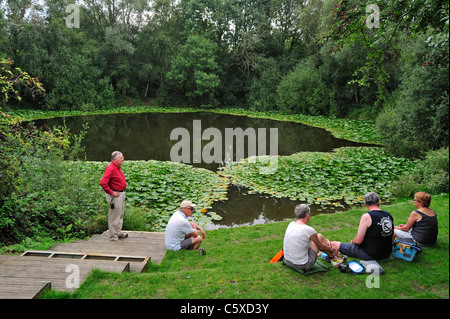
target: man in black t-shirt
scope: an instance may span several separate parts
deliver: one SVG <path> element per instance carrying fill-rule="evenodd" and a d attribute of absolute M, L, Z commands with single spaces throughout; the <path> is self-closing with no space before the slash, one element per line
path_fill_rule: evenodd
<path fill-rule="evenodd" d="M 339 250 L 341 253 L 350 257 L 354 257 L 366 260 L 380 260 L 388 258 L 392 251 L 392 246 L 394 230 L 394 220 L 390 213 L 379 208 L 380 197 L 376 192 L 371 192 L 365 195 L 364 200 L 365 205 L 369 211 L 362 216 L 360 222 L 356 237 L 348 243 L 344 243 L 335 241 L 332 244 L 335 250 Z"/>

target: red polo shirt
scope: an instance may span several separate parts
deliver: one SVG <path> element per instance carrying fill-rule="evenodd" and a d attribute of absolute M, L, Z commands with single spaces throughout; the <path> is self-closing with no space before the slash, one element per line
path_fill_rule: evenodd
<path fill-rule="evenodd" d="M 106 193 L 112 195 L 113 191 L 125 191 L 127 186 L 124 174 L 120 167 L 118 167 L 115 163 L 111 162 L 106 168 L 103 176 L 100 182 L 100 184 Z"/>

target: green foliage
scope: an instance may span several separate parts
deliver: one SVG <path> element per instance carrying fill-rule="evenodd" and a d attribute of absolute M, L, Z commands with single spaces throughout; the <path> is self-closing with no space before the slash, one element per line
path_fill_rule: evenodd
<path fill-rule="evenodd" d="M 188 38 L 186 43 L 174 60 L 171 69 L 166 76 L 169 84 L 182 89 L 183 87 L 187 101 L 181 101 L 182 104 L 201 106 L 203 105 L 212 106 L 216 105 L 215 93 L 220 83 L 219 72 L 219 66 L 216 60 L 217 45 L 213 42 L 199 35 L 193 35 Z"/>
<path fill-rule="evenodd" d="M 406 159 L 390 156 L 378 148 L 350 148 L 339 148 L 333 153 L 312 153 L 304 152 L 278 158 L 275 174 L 259 174 L 260 167 L 270 165 L 261 161 L 252 164 L 248 159 L 237 163 L 232 163 L 228 169 L 224 171 L 223 175 L 229 177 L 232 183 L 243 185 L 251 189 L 251 192 L 265 193 L 275 197 L 285 197 L 295 200 L 305 201 L 310 204 L 317 204 L 328 206 L 356 205 L 361 204 L 365 194 L 370 191 L 376 191 L 385 202 L 393 199 L 392 193 L 390 189 L 392 184 L 400 174 L 412 168 L 414 163 Z"/>
<path fill-rule="evenodd" d="M 56 75 L 52 80 L 52 89 L 46 99 L 46 107 L 51 110 L 64 110 L 90 108 L 91 109 L 100 108 L 100 109 L 109 107 L 114 104 L 114 92 L 108 77 L 102 78 L 100 69 L 92 65 L 91 61 L 77 54 L 73 54 L 68 51 L 62 51 L 53 55 L 50 62 L 50 67 Z"/>
<path fill-rule="evenodd" d="M 73 157 L 74 155 L 69 145 L 74 142 L 73 150 L 79 150 L 80 139 L 69 134 L 64 129 L 40 130 L 30 127 L 24 128 L 10 124 L 1 126 L 0 171 L 1 176 L 0 219 L 0 240 L 3 244 L 20 242 L 27 238 L 47 237 L 57 239 L 83 235 L 94 227 L 90 222 L 93 215 L 97 214 L 100 208 L 98 181 L 93 182 L 91 173 L 85 170 L 81 163 L 66 161 L 65 157 Z"/>
<path fill-rule="evenodd" d="M 449 82 L 448 67 L 439 69 L 429 66 L 418 65 L 405 69 L 402 78 L 402 83 L 389 101 L 382 113 L 378 117 L 376 123 L 377 132 L 388 151 L 396 155 L 417 158 L 422 157 L 427 150 L 448 146 L 449 134 Z"/>
<path fill-rule="evenodd" d="M 25 87 L 30 95 L 34 98 L 40 95 L 46 94 L 43 87 L 38 78 L 32 78 L 28 73 L 23 71 L 19 68 L 12 68 L 14 61 L 8 58 L 6 59 L 0 56 L 0 105 L 3 105 L 12 99 L 16 99 L 20 102 L 22 98 L 19 91 L 21 87 Z"/>
<path fill-rule="evenodd" d="M 312 115 L 321 115 L 328 114 L 328 109 L 331 108 L 334 100 L 333 92 L 326 89 L 326 85 L 321 79 L 317 68 L 311 60 L 303 61 L 295 68 L 293 72 L 286 76 L 281 82 L 277 89 L 278 99 L 277 103 L 282 112 L 307 114 Z"/>
<path fill-rule="evenodd" d="M 400 1 L 380 0 L 375 3 L 376 11 L 367 6 L 373 4 L 369 1 L 338 0 L 333 11 L 333 25 L 324 35 L 323 41 L 333 41 L 336 45 L 335 50 L 338 51 L 344 47 L 358 45 L 362 46 L 367 49 L 366 63 L 354 72 L 355 79 L 351 82 L 364 86 L 375 84 L 377 88 L 378 102 L 384 102 L 388 95 L 388 85 L 390 81 L 390 76 L 387 65 L 391 61 L 396 61 L 398 52 L 398 46 L 403 37 L 416 36 L 427 32 L 431 29 L 439 35 L 429 39 L 431 46 L 449 47 L 442 45 L 444 39 L 448 39 L 448 28 L 449 6 L 447 1 L 422 0 L 416 1 Z M 444 60 L 448 66 L 448 53 L 446 58 L 438 54 L 433 54 L 435 61 Z M 377 27 L 370 24 L 376 20 L 380 23 Z"/>
<path fill-rule="evenodd" d="M 282 77 L 279 67 L 274 59 L 263 59 L 265 60 L 258 64 L 257 69 L 259 76 L 255 76 L 252 82 L 249 93 L 248 102 L 252 109 L 260 111 L 267 111 L 273 109 L 276 104 L 276 95 L 272 93 L 276 91 L 277 87 Z"/>
<path fill-rule="evenodd" d="M 393 192 L 395 196 L 409 198 L 413 197 L 415 192 L 423 191 L 432 195 L 450 192 L 449 191 L 449 149 L 448 147 L 433 151 L 427 152 L 426 157 L 422 162 L 421 160 L 414 169 L 401 175 L 399 179 L 393 184 Z"/>
<path fill-rule="evenodd" d="M 168 219 L 184 199 L 189 199 L 198 205 L 193 217 L 198 223 L 205 225 L 209 223 L 211 218 L 215 219 L 219 218 L 215 213 L 210 211 L 211 207 L 213 201 L 222 200 L 226 199 L 226 195 L 228 184 L 228 180 L 222 178 L 210 171 L 203 169 L 196 169 L 186 165 L 164 162 L 149 161 L 147 162 L 130 162 L 126 169 L 130 180 L 129 198 L 131 205 L 138 206 L 148 207 L 158 212 L 157 229 L 164 229 Z"/>

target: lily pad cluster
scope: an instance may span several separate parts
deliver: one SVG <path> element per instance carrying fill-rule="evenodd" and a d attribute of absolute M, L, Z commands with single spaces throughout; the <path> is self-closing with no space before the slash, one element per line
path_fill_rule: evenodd
<path fill-rule="evenodd" d="M 361 204 L 366 193 L 373 190 L 378 193 L 384 202 L 388 201 L 393 197 L 389 187 L 401 174 L 414 166 L 415 162 L 402 158 L 394 157 L 387 154 L 380 148 L 374 147 L 346 147 L 337 149 L 333 152 L 322 153 L 316 152 L 303 152 L 294 154 L 290 156 L 284 156 L 276 158 L 276 168 L 272 174 L 261 174 L 261 166 L 267 166 L 268 161 L 258 161 L 246 159 L 238 163 L 233 163 L 223 170 L 222 176 L 229 178 L 232 183 L 242 185 L 250 189 L 249 193 L 262 193 L 281 198 L 304 201 L 310 204 L 341 206 L 345 205 L 349 206 Z"/>
<path fill-rule="evenodd" d="M 157 211 L 159 216 L 156 229 L 164 228 L 168 220 L 174 211 L 178 209 L 183 200 L 189 200 L 193 202 L 197 205 L 193 218 L 198 223 L 203 224 L 207 224 L 212 220 L 218 220 L 222 218 L 214 212 L 210 211 L 213 201 L 226 200 L 227 188 L 229 183 L 228 179 L 220 176 L 208 170 L 199 168 L 195 168 L 189 165 L 169 162 L 151 161 L 137 161 L 135 162 L 128 162 L 124 170 L 129 186 L 127 194 L 131 205 L 147 207 Z"/>

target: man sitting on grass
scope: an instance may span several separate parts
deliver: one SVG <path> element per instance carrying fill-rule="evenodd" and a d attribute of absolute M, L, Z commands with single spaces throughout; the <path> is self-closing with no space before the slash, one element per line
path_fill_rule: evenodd
<path fill-rule="evenodd" d="M 320 250 L 326 253 L 331 257 L 335 253 L 332 249 L 330 241 L 315 231 L 315 229 L 307 225 L 310 220 L 310 209 L 308 205 L 304 204 L 300 204 L 295 207 L 295 213 L 297 220 L 290 223 L 285 233 L 283 249 L 284 253 L 284 261 L 287 266 L 296 270 L 300 270 L 307 271 L 313 268 L 317 258 L 318 252 Z"/>
<path fill-rule="evenodd" d="M 364 203 L 369 211 L 362 215 L 356 237 L 348 243 L 332 242 L 333 248 L 345 255 L 365 260 L 380 260 L 388 258 L 392 251 L 392 247 L 394 232 L 394 222 L 393 218 L 389 212 L 382 210 L 379 206 L 380 198 L 378 194 L 374 192 L 370 192 L 364 196 Z"/>

